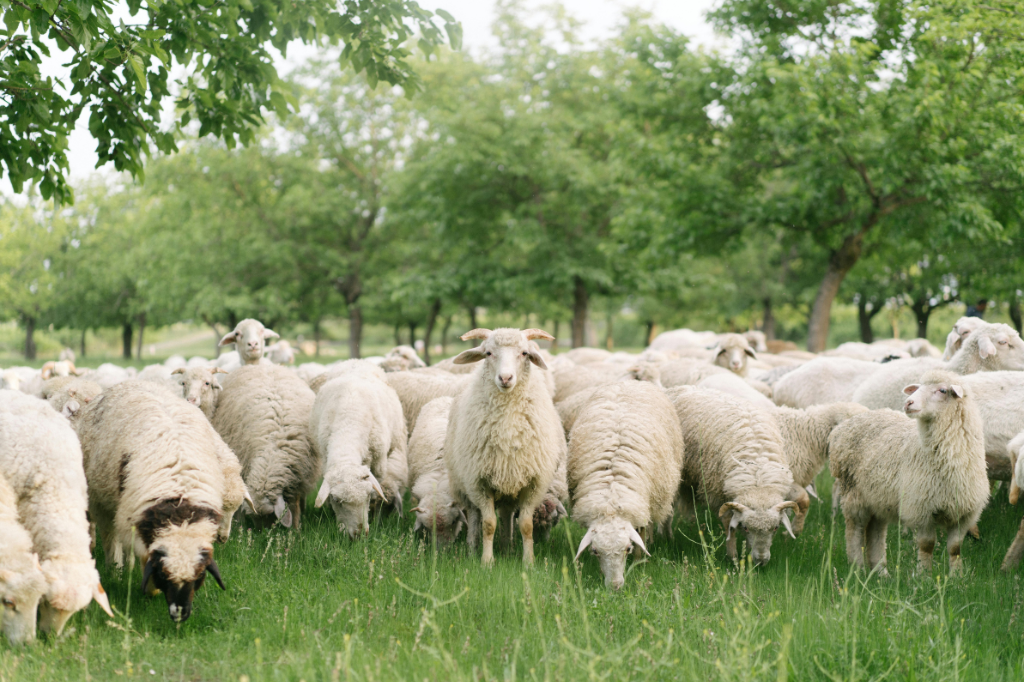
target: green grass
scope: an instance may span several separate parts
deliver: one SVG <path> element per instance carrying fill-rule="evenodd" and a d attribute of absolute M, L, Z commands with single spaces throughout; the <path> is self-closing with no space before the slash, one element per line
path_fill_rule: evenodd
<path fill-rule="evenodd" d="M 110 622 L 95 605 L 74 617 L 63 637 L 15 651 L 0 644 L 0 680 L 114 680 L 129 677 L 158 680 L 447 680 L 451 679 L 878 680 L 1021 680 L 1024 676 L 1024 619 L 1020 572 L 1004 576 L 997 569 L 1021 516 L 1000 491 L 981 520 L 982 540 L 965 544 L 966 575 L 947 579 L 945 558 L 938 557 L 933 575 L 914 577 L 914 544 L 894 527 L 890 535 L 890 580 L 870 579 L 851 573 L 843 549 L 843 520 L 829 517 L 827 474 L 819 481 L 825 502 L 813 504 L 804 535 L 796 541 L 776 537 L 770 566 L 754 570 L 727 565 L 717 527 L 699 536 L 696 524 L 676 524 L 673 539 L 652 542 L 650 560 L 632 564 L 621 593 L 606 592 L 596 561 L 588 555 L 578 567 L 571 560 L 582 529 L 571 522 L 558 526 L 550 543 L 538 545 L 536 567 L 524 572 L 517 551 L 486 571 L 464 545 L 444 553 L 410 535 L 411 521 L 392 517 L 375 521 L 369 540 L 351 543 L 340 536 L 327 509 L 308 511 L 302 532 L 235 530 L 231 540 L 215 552 L 229 591 L 221 593 L 210 580 L 198 594 L 192 619 L 179 627 L 169 620 L 163 597 L 145 598 L 139 593 L 139 569 L 122 576 L 100 569 L 118 618 Z"/>

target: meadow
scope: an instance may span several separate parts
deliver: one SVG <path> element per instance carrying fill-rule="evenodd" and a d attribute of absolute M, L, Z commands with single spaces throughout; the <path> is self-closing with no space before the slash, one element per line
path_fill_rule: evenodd
<path fill-rule="evenodd" d="M 20 649 L 0 646 L 0 680 L 228 680 L 241 682 L 371 680 L 823 680 L 851 682 L 873 680 L 1019 680 L 1024 678 L 1024 607 L 1020 571 L 1006 576 L 997 569 L 1019 523 L 1021 512 L 1007 503 L 1005 487 L 996 494 L 981 520 L 981 540 L 965 544 L 966 572 L 948 578 L 946 558 L 938 556 L 933 573 L 914 576 L 915 548 L 908 535 L 890 532 L 890 580 L 852 573 L 843 548 L 843 519 L 830 517 L 830 477 L 824 472 L 817 481 L 823 502 L 813 502 L 805 531 L 797 541 L 777 535 L 768 567 L 731 566 L 726 560 L 719 525 L 675 523 L 672 538 L 653 541 L 650 559 L 629 564 L 625 588 L 616 594 L 605 589 L 596 561 L 587 556 L 572 560 L 583 529 L 567 521 L 557 526 L 549 542 L 538 544 L 536 566 L 524 571 L 519 553 L 498 556 L 494 569 L 483 569 L 464 543 L 447 552 L 411 534 L 412 518 L 378 517 L 368 539 L 353 543 L 339 535 L 330 510 L 308 508 L 300 534 L 277 527 L 262 531 L 236 526 L 229 541 L 215 550 L 228 590 L 221 593 L 211 579 L 197 595 L 193 616 L 182 626 L 170 621 L 163 597 L 147 598 L 139 592 L 140 566 L 119 575 L 105 567 L 100 571 L 117 617 L 111 621 L 95 605 L 74 616 L 62 637 Z"/>

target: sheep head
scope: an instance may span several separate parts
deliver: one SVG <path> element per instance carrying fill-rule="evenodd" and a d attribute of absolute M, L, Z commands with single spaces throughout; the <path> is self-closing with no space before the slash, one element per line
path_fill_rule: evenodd
<path fill-rule="evenodd" d="M 113 617 L 106 594 L 100 583 L 99 575 L 91 558 L 85 561 L 70 559 L 51 559 L 42 562 L 41 569 L 46 579 L 47 589 L 43 600 L 39 606 L 39 627 L 43 632 L 60 635 L 66 623 L 75 612 L 85 609 L 94 599 L 108 615 Z"/>
<path fill-rule="evenodd" d="M 233 331 L 228 333 L 220 340 L 219 345 L 223 346 L 234 344 L 243 364 L 258 364 L 265 352 L 265 344 L 267 339 L 274 338 L 279 338 L 279 334 L 269 329 L 266 329 L 262 323 L 254 319 L 248 318 L 239 322 Z"/>
<path fill-rule="evenodd" d="M 4 552 L 0 559 L 0 625 L 0 630 L 13 645 L 25 644 L 35 638 L 37 619 L 37 608 L 48 587 L 36 554 L 8 551 L 9 547 L 0 548 Z M 26 535 L 25 544 L 31 543 Z M 25 533 L 20 527 L 18 531 Z"/>
<path fill-rule="evenodd" d="M 714 363 L 742 376 L 746 373 L 747 357 L 756 359 L 756 354 L 745 337 L 738 334 L 724 334 L 715 346 L 711 349 L 714 354 Z"/>
<path fill-rule="evenodd" d="M 454 543 L 464 528 L 469 525 L 463 509 L 454 502 L 447 504 L 436 504 L 437 501 L 428 497 L 420 500 L 419 504 L 411 510 L 416 516 L 413 533 L 422 533 L 429 538 L 436 533 L 437 546 L 442 547 L 448 547 Z"/>
<path fill-rule="evenodd" d="M 931 371 L 922 376 L 922 384 L 910 384 L 902 390 L 907 397 L 904 404 L 904 411 L 908 416 L 924 421 L 932 420 L 949 408 L 967 397 L 966 389 L 958 382 L 958 376 L 951 373 L 940 371 Z"/>
<path fill-rule="evenodd" d="M 171 374 L 181 376 L 178 380 L 182 388 L 182 397 L 190 403 L 202 410 L 207 417 L 212 419 L 217 404 L 218 392 L 222 387 L 215 375 L 220 373 L 227 374 L 228 372 L 222 368 L 189 367 L 175 369 Z"/>
<path fill-rule="evenodd" d="M 539 329 L 522 330 L 510 328 L 500 328 L 493 331 L 484 329 L 475 329 L 461 336 L 462 340 L 477 339 L 484 339 L 480 346 L 463 352 L 453 359 L 453 364 L 467 364 L 485 360 L 484 375 L 491 377 L 499 391 L 505 392 L 515 388 L 520 375 L 528 376 L 530 362 L 542 369 L 548 369 L 539 350 L 530 340 L 539 338 L 553 340 L 552 336 Z"/>
<path fill-rule="evenodd" d="M 330 472 L 325 477 L 315 502 L 315 507 L 319 508 L 329 499 L 334 510 L 340 531 L 347 534 L 352 541 L 369 533 L 369 511 L 371 498 L 375 495 L 387 502 L 386 496 L 379 482 L 367 466 L 361 464 L 350 471 L 340 472 Z"/>
<path fill-rule="evenodd" d="M 970 332 L 970 341 L 976 341 L 976 344 L 965 342 L 959 353 L 967 352 L 975 346 L 983 368 L 989 371 L 1001 370 L 1018 371 L 1024 370 L 1024 343 L 1017 332 L 1006 324 L 987 324 Z"/>
<path fill-rule="evenodd" d="M 627 555 L 635 545 L 641 549 L 645 555 L 649 555 L 644 543 L 636 529 L 626 520 L 619 518 L 606 518 L 591 524 L 581 541 L 576 557 L 577 560 L 583 552 L 589 548 L 591 554 L 597 557 L 605 580 L 605 586 L 610 589 L 620 590 L 624 583 L 624 575 Z"/>
<path fill-rule="evenodd" d="M 727 540 L 737 529 L 744 533 L 749 546 L 754 563 L 761 566 L 765 565 L 769 562 L 771 555 L 770 549 L 775 534 L 779 526 L 783 525 L 788 533 L 795 539 L 795 535 L 789 518 L 784 511 L 788 509 L 797 509 L 797 502 L 785 501 L 763 510 L 753 509 L 735 501 L 726 503 L 719 509 L 719 516 L 727 530 Z"/>

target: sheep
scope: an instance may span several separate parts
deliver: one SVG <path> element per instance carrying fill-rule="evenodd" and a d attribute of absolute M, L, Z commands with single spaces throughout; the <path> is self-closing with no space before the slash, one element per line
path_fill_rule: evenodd
<path fill-rule="evenodd" d="M 482 528 L 483 545 L 482 566 L 493 565 L 493 540 L 497 525 L 496 507 L 502 515 L 503 529 L 501 540 L 506 545 L 511 539 L 512 510 L 519 510 L 519 527 L 523 540 L 523 561 L 527 566 L 533 563 L 533 514 L 550 488 L 560 462 L 567 457 L 563 430 L 543 378 L 531 370 L 532 366 L 547 369 L 543 357 L 529 341 L 537 338 L 554 339 L 543 330 L 500 328 L 495 330 L 475 329 L 462 336 L 463 340 L 482 339 L 480 346 L 465 351 L 455 358 L 454 364 L 486 363 L 472 374 L 472 380 L 456 398 L 451 410 L 444 448 L 444 458 L 455 497 L 469 512 L 468 541 L 475 548 L 477 530 Z"/>
<path fill-rule="evenodd" d="M 768 351 L 766 334 L 761 331 L 751 330 L 744 333 L 743 336 L 754 351 L 758 353 L 765 353 Z"/>
<path fill-rule="evenodd" d="M 717 335 L 711 331 L 697 332 L 686 328 L 662 332 L 649 344 L 648 349 L 662 352 L 675 351 L 681 348 L 695 347 L 700 348 L 707 348 L 714 345 L 717 340 Z"/>
<path fill-rule="evenodd" d="M 959 351 L 967 337 L 975 330 L 985 325 L 985 322 L 979 317 L 965 317 L 958 318 L 951 331 L 947 336 L 946 344 L 941 357 L 942 361 L 949 361 Z"/>
<path fill-rule="evenodd" d="M 430 401 L 421 410 L 415 428 L 409 438 L 407 457 L 409 469 L 409 481 L 416 517 L 413 532 L 423 531 L 436 536 L 438 545 L 447 546 L 452 544 L 468 523 L 463 509 L 455 503 L 442 453 L 453 397 L 441 397 Z"/>
<path fill-rule="evenodd" d="M 413 370 L 406 372 L 396 372 L 387 374 L 385 380 L 396 392 L 402 405 L 404 417 L 410 434 L 415 430 L 419 413 L 426 404 L 439 397 L 455 397 L 471 380 L 470 376 L 431 372 L 424 370 Z"/>
<path fill-rule="evenodd" d="M 44 364 L 40 371 L 41 376 L 44 381 L 53 377 L 59 377 L 78 376 L 84 373 L 84 371 L 77 370 L 73 360 L 61 360 L 59 361 L 50 361 Z"/>
<path fill-rule="evenodd" d="M 761 374 L 756 378 L 773 389 L 773 397 L 774 395 L 774 385 L 784 376 L 800 367 L 802 363 L 801 364 L 781 365 Z"/>
<path fill-rule="evenodd" d="M 613 363 L 593 363 L 585 365 L 566 365 L 552 372 L 555 382 L 555 391 L 552 398 L 555 403 L 561 402 L 575 393 L 585 389 L 612 383 L 618 380 L 623 374 L 623 366 Z"/>
<path fill-rule="evenodd" d="M 101 394 L 102 388 L 96 383 L 87 379 L 76 377 L 57 377 L 44 382 L 43 397 L 54 409 L 69 419 L 73 418 L 81 407 L 90 402 Z"/>
<path fill-rule="evenodd" d="M 926 357 L 941 358 L 943 353 L 926 339 L 922 338 L 916 338 L 907 341 L 906 346 L 906 351 L 913 357 Z"/>
<path fill-rule="evenodd" d="M 767 397 L 756 389 L 746 380 L 737 375 L 730 372 L 710 375 L 699 382 L 697 386 L 707 389 L 716 390 L 745 400 L 753 404 L 769 409 L 776 405 Z"/>
<path fill-rule="evenodd" d="M 296 370 L 299 377 L 308 384 L 317 376 L 318 376 L 326 371 L 326 367 L 322 364 L 318 362 L 307 362 L 299 366 Z"/>
<path fill-rule="evenodd" d="M 266 348 L 266 356 L 273 364 L 282 365 L 290 365 L 295 363 L 295 351 L 287 340 L 281 340 Z"/>
<path fill-rule="evenodd" d="M 1012 479 L 1009 494 L 1010 503 L 1016 505 L 1018 501 L 1021 487 L 1024 487 L 1024 457 L 1019 456 L 1021 449 L 1024 445 L 1024 431 L 1011 440 L 1007 447 L 1011 461 Z M 1007 572 L 1016 568 L 1024 554 L 1024 519 L 1022 519 L 1019 529 L 1005 556 L 1001 566 L 1002 571 Z"/>
<path fill-rule="evenodd" d="M 340 375 L 324 384 L 316 395 L 309 421 L 310 437 L 324 461 L 324 478 L 314 504 L 318 509 L 329 499 L 337 519 L 339 530 L 354 540 L 369 532 L 369 513 L 371 497 L 374 493 L 383 500 L 392 502 L 401 514 L 400 487 L 404 487 L 405 481 L 394 481 L 391 490 L 386 491 L 389 474 L 394 478 L 391 459 L 397 457 L 405 468 L 407 435 L 400 402 L 396 393 L 381 379 L 369 374 L 350 373 Z"/>
<path fill-rule="evenodd" d="M 123 368 L 111 363 L 103 363 L 97 368 L 86 373 L 81 377 L 99 384 L 104 391 L 124 381 L 137 377 L 137 371 L 134 367 Z"/>
<path fill-rule="evenodd" d="M 851 417 L 837 427 L 829 438 L 830 470 L 836 481 L 846 522 L 847 555 L 853 565 L 887 575 L 885 541 L 888 524 L 896 520 L 915 533 L 918 549 L 918 570 L 930 571 L 938 526 L 946 529 L 951 573 L 961 570 L 960 546 L 966 533 L 975 525 L 990 496 L 985 468 L 983 426 L 971 393 L 958 382 L 962 377 L 944 370 L 930 370 L 921 377 L 921 383 L 904 387 L 906 398 L 903 413 L 887 409 L 875 410 Z"/>
<path fill-rule="evenodd" d="M 109 602 L 102 588 L 90 549 L 89 527 L 86 515 L 87 503 L 87 485 L 82 463 L 82 449 L 70 424 L 45 402 L 18 392 L 0 390 L 0 472 L 17 495 L 18 517 L 32 537 L 33 547 L 46 580 L 46 592 L 40 607 L 40 627 L 43 631 L 59 635 L 70 617 L 94 600 L 111 616 Z"/>
<path fill-rule="evenodd" d="M 207 418 L 212 421 L 217 408 L 219 393 L 222 387 L 215 375 L 220 374 L 228 374 L 228 372 L 218 367 L 211 368 L 201 367 L 182 367 L 172 371 L 171 374 L 177 390 L 186 401 L 200 409 Z M 175 380 L 175 374 L 179 376 Z"/>
<path fill-rule="evenodd" d="M 673 499 L 678 489 L 683 463 L 683 436 L 672 404 L 661 389 L 647 382 L 621 382 L 598 389 L 578 418 L 569 443 L 568 480 L 572 492 L 573 520 L 587 528 L 576 554 L 576 560 L 587 548 L 598 557 L 606 588 L 617 590 L 623 586 L 626 555 L 633 547 L 649 555 L 640 531 L 646 530 L 649 541 L 653 530 L 671 520 Z"/>
<path fill-rule="evenodd" d="M 576 392 L 564 400 L 555 404 L 556 409 L 559 415 L 567 440 L 578 416 L 594 394 L 599 389 L 610 384 L 601 383 L 601 384 Z M 660 379 L 660 371 L 657 365 L 646 363 L 638 363 L 619 376 L 618 381 L 647 381 L 662 389 Z"/>
<path fill-rule="evenodd" d="M 563 354 L 565 358 L 578 365 L 586 365 L 605 362 L 612 356 L 612 352 L 602 349 L 587 347 L 578 347 L 570 350 Z"/>
<path fill-rule="evenodd" d="M 312 390 L 290 370 L 273 364 L 245 365 L 231 373 L 223 382 L 212 421 L 213 426 L 227 444 L 237 455 L 242 467 L 242 476 L 254 501 L 254 512 L 260 522 L 278 520 L 284 527 L 299 530 L 302 504 L 321 474 L 321 459 L 311 447 L 308 426 L 315 396 Z"/>
<path fill-rule="evenodd" d="M 33 552 L 32 538 L 18 520 L 17 496 L 2 474 L 0 474 L 0 599 L 3 605 L 0 614 L 0 630 L 13 645 L 25 644 L 35 638 L 38 605 L 46 590 L 46 579 L 39 564 L 38 555 Z"/>
<path fill-rule="evenodd" d="M 774 419 L 783 438 L 784 452 L 794 480 L 794 486 L 788 498 L 797 502 L 797 510 L 792 523 L 794 535 L 799 536 L 803 529 L 809 506 L 808 492 L 817 497 L 812 484 L 825 465 L 828 451 L 828 439 L 835 427 L 850 417 L 867 411 L 866 407 L 856 403 L 842 402 L 799 409 L 773 406 L 768 412 Z"/>
<path fill-rule="evenodd" d="M 400 345 L 391 349 L 384 357 L 384 359 L 378 365 L 386 372 L 391 372 L 406 371 L 412 369 L 426 367 L 426 363 L 421 359 L 413 347 L 406 345 Z"/>
<path fill-rule="evenodd" d="M 172 389 L 171 373 L 174 368 L 161 364 L 155 364 L 144 367 L 136 376 L 138 380 L 149 381 L 163 385 Z M 184 367 L 184 362 L 179 367 Z"/>
<path fill-rule="evenodd" d="M 851 402 L 855 390 L 873 373 L 879 369 L 879 365 L 872 362 L 842 357 L 821 357 L 810 361 L 785 374 L 772 385 L 774 399 L 777 404 L 797 408 L 804 408 L 819 404 L 838 402 Z"/>
<path fill-rule="evenodd" d="M 0 389 L 4 389 L 20 391 L 21 386 L 23 379 L 19 373 L 13 369 L 8 369 L 0 373 Z"/>
<path fill-rule="evenodd" d="M 222 337 L 218 345 L 223 346 L 234 344 L 239 356 L 239 361 L 244 365 L 250 365 L 259 364 L 265 353 L 266 340 L 272 338 L 279 338 L 279 334 L 269 329 L 266 329 L 262 323 L 252 318 L 247 318 L 237 323 L 235 329 Z"/>
<path fill-rule="evenodd" d="M 870 344 L 859 342 L 845 342 L 834 349 L 826 351 L 821 354 L 826 357 L 847 357 L 870 362 L 875 362 L 888 357 L 912 357 L 909 353 L 903 351 L 902 347 L 897 347 L 890 344 Z"/>
<path fill-rule="evenodd" d="M 232 517 L 244 500 L 253 504 L 241 479 L 239 461 L 199 410 L 158 384 L 134 380 L 113 387 L 81 410 L 75 425 L 82 445 L 89 488 L 89 513 L 102 544 L 106 561 L 121 570 L 127 560 L 130 569 L 137 555 L 144 563 L 141 587 L 144 594 L 150 585 L 164 593 L 170 618 L 179 623 L 190 618 L 194 594 L 201 587 L 208 572 L 222 589 L 226 589 L 213 556 L 213 542 L 228 540 Z"/>
<path fill-rule="evenodd" d="M 984 324 L 970 334 L 952 360 L 945 363 L 933 358 L 918 358 L 892 362 L 877 370 L 861 384 L 853 394 L 852 400 L 873 409 L 887 407 L 894 410 L 901 407 L 901 387 L 918 380 L 924 372 L 934 368 L 940 368 L 961 375 L 971 374 L 976 372 L 1003 370 L 1024 371 L 1024 343 L 1016 331 L 1004 324 Z"/>
<path fill-rule="evenodd" d="M 659 368 L 660 372 L 661 382 L 665 388 L 670 388 L 683 385 L 695 385 L 705 378 L 714 374 L 730 372 L 729 370 L 717 365 L 699 359 L 685 358 L 662 363 Z"/>
<path fill-rule="evenodd" d="M 367 376 L 372 376 L 385 381 L 386 375 L 384 370 L 370 360 L 362 359 L 351 359 L 328 366 L 324 372 L 314 377 L 308 382 L 309 386 L 314 393 L 318 393 L 321 387 L 330 380 L 346 374 L 357 374 Z"/>
<path fill-rule="evenodd" d="M 732 396 L 696 387 L 682 386 L 667 390 L 667 395 L 674 404 L 687 448 L 682 472 L 681 497 L 685 505 L 704 500 L 717 514 L 726 531 L 726 549 L 730 560 L 737 561 L 735 529 L 744 531 L 755 564 L 764 565 L 770 561 L 772 539 L 780 523 L 795 538 L 792 525 L 785 511 L 798 508 L 797 503 L 788 499 L 793 487 L 793 476 L 785 456 L 782 436 L 773 418 L 763 410 Z"/>
<path fill-rule="evenodd" d="M 180 355 L 173 355 L 164 360 L 163 366 L 169 370 L 177 369 L 182 367 L 186 367 L 188 363 L 184 356 Z"/>

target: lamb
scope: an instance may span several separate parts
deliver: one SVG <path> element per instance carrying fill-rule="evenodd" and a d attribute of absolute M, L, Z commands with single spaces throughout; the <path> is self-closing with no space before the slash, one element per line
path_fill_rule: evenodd
<path fill-rule="evenodd" d="M 738 528 L 745 533 L 755 564 L 764 565 L 770 561 L 772 539 L 780 523 L 795 538 L 792 525 L 785 511 L 798 508 L 797 503 L 788 499 L 793 487 L 793 476 L 783 451 L 783 438 L 773 418 L 762 410 L 740 399 L 712 390 L 684 386 L 668 390 L 667 395 L 674 405 L 687 447 L 682 473 L 680 494 L 685 505 L 705 500 L 712 510 L 716 510 L 726 532 L 726 549 L 730 560 L 737 561 L 736 535 L 733 531 Z"/>
<path fill-rule="evenodd" d="M 906 386 L 904 414 L 891 410 L 876 410 L 851 417 L 837 427 L 829 438 L 830 468 L 841 495 L 846 525 L 847 553 L 852 564 L 887 576 L 885 540 L 888 524 L 897 520 L 915 533 L 918 548 L 919 570 L 930 571 L 938 526 L 946 529 L 951 573 L 961 570 L 961 543 L 967 531 L 975 525 L 989 499 L 989 484 L 986 478 L 982 421 L 970 391 L 959 383 L 961 377 L 944 370 L 930 370 L 922 376 L 921 383 Z"/>
<path fill-rule="evenodd" d="M 393 348 L 385 355 L 383 360 L 379 364 L 380 368 L 389 373 L 426 367 L 426 363 L 419 357 L 416 351 L 413 347 L 406 345 L 400 345 Z"/>
<path fill-rule="evenodd" d="M 316 396 L 309 420 L 309 433 L 316 449 L 324 459 L 324 479 L 314 504 L 318 509 L 329 499 L 334 510 L 340 531 L 347 534 L 352 541 L 369 532 L 369 512 L 371 497 L 375 494 L 385 501 L 390 500 L 401 513 L 401 492 L 406 480 L 395 480 L 398 474 L 405 476 L 407 434 L 398 395 L 385 382 L 374 376 L 351 373 L 338 376 L 324 384 Z M 395 457 L 400 460 L 402 471 L 393 470 Z M 385 490 L 391 480 L 390 490 Z"/>
<path fill-rule="evenodd" d="M 457 504 L 452 494 L 449 480 L 442 453 L 453 397 L 440 397 L 429 402 L 420 411 L 416 426 L 409 439 L 408 450 L 409 480 L 416 516 L 413 532 L 424 531 L 429 534 L 436 534 L 438 546 L 447 546 L 452 544 L 468 523 L 464 511 Z"/>
<path fill-rule="evenodd" d="M 260 522 L 278 520 L 286 528 L 300 529 L 301 505 L 321 475 L 321 460 L 310 444 L 308 426 L 315 396 L 311 389 L 289 369 L 271 364 L 245 365 L 229 374 L 223 383 L 212 422 L 214 428 L 238 457 L 242 467 L 242 476 L 254 501 L 255 513 Z"/>
<path fill-rule="evenodd" d="M 35 638 L 38 605 L 46 590 L 46 579 L 39 564 L 38 555 L 33 552 L 32 538 L 18 520 L 18 500 L 14 491 L 7 482 L 4 476 L 0 474 L 0 596 L 3 606 L 0 616 L 0 630 L 13 645 L 25 644 Z"/>
<path fill-rule="evenodd" d="M 104 548 L 105 559 L 121 570 L 127 558 L 130 568 L 137 554 L 144 563 L 141 588 L 144 593 L 150 585 L 164 593 L 170 618 L 179 624 L 190 617 L 194 597 L 208 572 L 222 589 L 226 589 L 213 556 L 213 541 L 226 542 L 234 513 L 245 500 L 251 502 L 241 478 L 238 460 L 199 410 L 157 384 L 135 380 L 119 384 L 82 409 L 75 424 L 82 445 L 89 488 L 89 513 Z"/>
<path fill-rule="evenodd" d="M 171 371 L 172 379 L 178 375 L 175 381 L 177 389 L 185 400 L 201 410 L 208 420 L 212 420 L 217 408 L 219 392 L 223 389 L 215 374 L 229 374 L 225 370 L 215 367 L 211 369 L 206 367 L 182 367 Z"/>
<path fill-rule="evenodd" d="M 931 369 L 943 369 L 961 375 L 971 374 L 976 372 L 1003 370 L 1024 371 L 1024 343 L 1016 331 L 1004 324 L 989 324 L 985 323 L 970 334 L 952 360 L 945 363 L 933 358 L 919 358 L 891 362 L 876 371 L 861 384 L 852 396 L 853 400 L 872 409 L 883 408 L 898 409 L 902 402 L 900 392 L 903 386 L 918 380 L 923 373 Z"/>
<path fill-rule="evenodd" d="M 788 498 L 797 502 L 797 510 L 792 524 L 794 535 L 801 535 L 809 506 L 808 492 L 817 497 L 813 487 L 814 480 L 825 466 L 828 452 L 828 439 L 835 427 L 850 417 L 867 411 L 866 407 L 855 403 L 845 402 L 809 407 L 803 410 L 785 407 L 771 407 L 768 412 L 773 416 L 783 438 L 784 452 L 794 480 L 794 486 Z"/>
<path fill-rule="evenodd" d="M 879 369 L 879 365 L 873 362 L 841 357 L 820 357 L 806 363 L 779 378 L 772 386 L 774 399 L 777 404 L 797 408 L 806 408 L 814 405 L 838 402 L 851 402 L 855 390 L 873 373 Z"/>
<path fill-rule="evenodd" d="M 242 365 L 250 365 L 259 364 L 265 353 L 266 340 L 272 338 L 279 338 L 279 334 L 269 329 L 266 329 L 262 323 L 252 318 L 247 318 L 237 323 L 234 330 L 224 335 L 220 341 L 219 346 L 234 344 Z"/>
<path fill-rule="evenodd" d="M 985 324 L 981 318 L 964 316 L 958 319 L 951 331 L 947 336 L 946 345 L 941 357 L 942 361 L 949 361 L 960 349 L 963 343 L 971 333 Z"/>
<path fill-rule="evenodd" d="M 562 427 L 543 378 L 531 370 L 532 365 L 546 370 L 544 359 L 529 340 L 539 338 L 554 340 L 543 330 L 499 328 L 495 330 L 475 329 L 462 336 L 463 340 L 482 339 L 481 345 L 465 351 L 455 358 L 455 364 L 486 363 L 473 373 L 471 382 L 455 399 L 451 410 L 444 448 L 444 456 L 454 496 L 469 512 L 468 540 L 475 547 L 477 530 L 482 528 L 483 544 L 482 565 L 493 565 L 493 541 L 498 522 L 497 509 L 503 522 L 502 545 L 511 541 L 511 520 L 514 509 L 519 511 L 519 527 L 523 540 L 523 559 L 526 566 L 533 563 L 533 514 L 552 484 L 560 462 L 567 457 Z"/>
<path fill-rule="evenodd" d="M 46 583 L 46 590 L 40 608 L 40 629 L 59 635 L 72 614 L 85 608 L 94 600 L 112 617 L 90 550 L 89 524 L 86 517 L 87 489 L 82 463 L 82 449 L 69 423 L 45 402 L 18 392 L 0 390 L 0 471 L 17 496 L 18 518 L 30 534 Z"/>
<path fill-rule="evenodd" d="M 748 373 L 747 358 L 758 359 L 756 354 L 745 337 L 739 334 L 723 334 L 718 340 L 717 344 L 711 349 L 714 356 L 713 364 L 724 368 L 742 377 L 746 377 Z"/>
<path fill-rule="evenodd" d="M 623 382 L 599 388 L 578 418 L 569 443 L 568 479 L 572 492 L 574 520 L 587 528 L 576 555 L 577 560 L 587 547 L 599 560 L 606 587 L 617 590 L 623 586 L 626 555 L 633 548 L 649 554 L 639 531 L 645 530 L 649 541 L 655 528 L 671 520 L 673 500 L 678 489 L 683 463 L 683 436 L 672 404 L 661 389 L 647 382 Z"/>
<path fill-rule="evenodd" d="M 1012 439 L 1007 448 L 1011 458 L 1013 474 L 1010 490 L 1010 503 L 1016 505 L 1018 501 L 1021 487 L 1024 487 L 1024 457 L 1019 456 L 1021 449 L 1024 445 L 1024 431 Z M 1016 568 L 1024 554 L 1024 519 L 1022 519 L 1019 530 L 1006 554 L 1001 566 L 1002 571 L 1007 572 Z"/>
<path fill-rule="evenodd" d="M 469 376 L 430 372 L 423 370 L 414 370 L 406 372 L 396 372 L 387 374 L 385 380 L 396 392 L 401 403 L 409 434 L 415 430 L 419 413 L 426 404 L 439 397 L 454 397 L 472 381 Z"/>
<path fill-rule="evenodd" d="M 75 377 L 57 377 L 44 382 L 43 393 L 43 398 L 58 412 L 71 420 L 82 406 L 90 402 L 101 394 L 102 389 L 98 384 L 87 379 Z"/>

